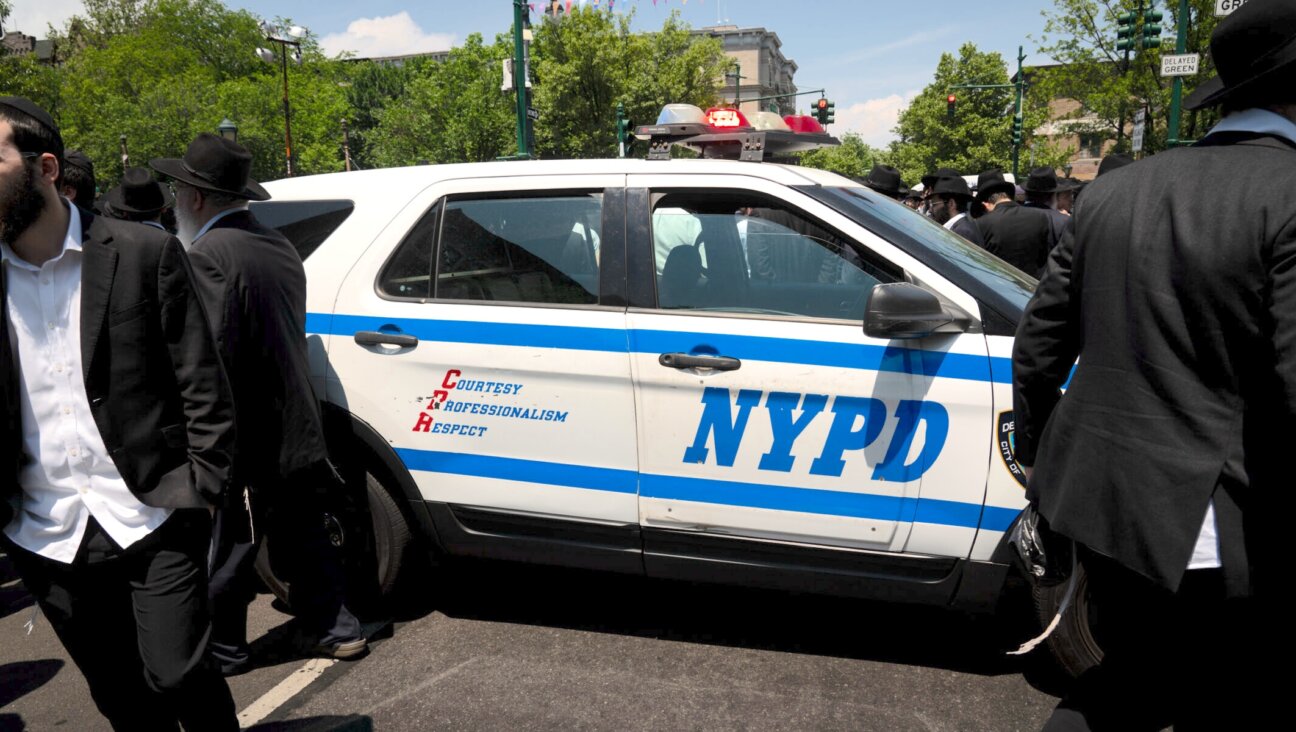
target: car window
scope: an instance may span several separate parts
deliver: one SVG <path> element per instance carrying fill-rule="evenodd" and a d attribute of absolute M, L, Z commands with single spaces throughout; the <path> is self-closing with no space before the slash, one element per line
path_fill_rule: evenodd
<path fill-rule="evenodd" d="M 658 194 L 652 218 L 658 306 L 665 309 L 704 310 L 858 320 L 862 320 L 868 295 L 874 285 L 902 279 L 898 269 L 804 214 L 768 197 L 744 192 L 680 191 Z"/>
<path fill-rule="evenodd" d="M 293 244 L 302 260 L 306 260 L 354 211 L 354 203 L 348 200 L 272 200 L 263 202 L 254 202 L 249 205 L 249 209 L 263 225 L 276 229 Z"/>
<path fill-rule="evenodd" d="M 432 296 L 432 255 L 441 207 L 439 202 L 431 207 L 405 237 L 380 273 L 377 288 L 381 294 L 396 298 L 426 299 Z"/>
<path fill-rule="evenodd" d="M 595 304 L 599 293 L 599 247 L 602 201 L 600 193 L 580 193 L 538 197 L 459 199 L 446 202 L 441 220 L 434 296 L 439 299 L 508 301 L 559 304 Z"/>

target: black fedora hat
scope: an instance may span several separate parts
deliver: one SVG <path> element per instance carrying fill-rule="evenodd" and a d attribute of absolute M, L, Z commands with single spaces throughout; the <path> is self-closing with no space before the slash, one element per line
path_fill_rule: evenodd
<path fill-rule="evenodd" d="M 104 202 L 115 212 L 133 214 L 150 214 L 157 213 L 174 204 L 174 198 L 166 188 L 156 181 L 147 169 L 133 166 L 126 171 L 119 186 L 112 189 L 105 195 Z"/>
<path fill-rule="evenodd" d="M 973 197 L 970 187 L 964 178 L 959 175 L 946 175 L 938 178 L 932 183 L 931 190 L 933 196 L 940 195 L 952 196 L 971 200 Z"/>
<path fill-rule="evenodd" d="M 1218 24 L 1212 35 L 1210 45 L 1211 53 L 1218 75 L 1202 84 L 1184 100 L 1183 107 L 1191 110 L 1220 104 L 1242 96 L 1253 97 L 1265 90 L 1277 93 L 1290 88 L 1291 78 L 1296 69 L 1296 4 L 1290 0 L 1251 0 Z M 1275 97 L 1273 101 L 1289 101 Z"/>
<path fill-rule="evenodd" d="M 211 133 L 202 133 L 190 143 L 183 158 L 158 158 L 149 161 L 149 166 L 159 173 L 191 186 L 198 188 L 256 201 L 268 200 L 270 196 L 266 190 L 250 178 L 252 156 L 243 146 Z"/>
<path fill-rule="evenodd" d="M 1048 167 L 1039 167 L 1031 170 L 1023 188 L 1026 193 L 1054 193 L 1067 189 L 1060 185 L 1054 170 Z"/>
<path fill-rule="evenodd" d="M 976 192 L 975 196 L 977 201 L 985 201 L 991 195 L 995 193 L 1002 193 L 1012 197 L 1015 193 L 1015 185 L 1004 178 L 1002 171 L 996 168 L 981 173 L 978 177 Z"/>
<path fill-rule="evenodd" d="M 905 188 L 902 182 L 900 172 L 895 167 L 876 164 L 862 183 L 871 189 L 895 199 L 904 194 Z"/>
<path fill-rule="evenodd" d="M 930 188 L 939 178 L 952 176 L 957 178 L 961 175 L 958 171 L 951 168 L 938 168 L 933 172 L 925 175 L 920 179 L 924 189 Z"/>

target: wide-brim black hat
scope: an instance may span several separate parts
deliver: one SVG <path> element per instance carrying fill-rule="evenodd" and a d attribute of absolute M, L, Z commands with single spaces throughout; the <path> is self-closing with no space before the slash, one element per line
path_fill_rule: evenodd
<path fill-rule="evenodd" d="M 971 190 L 965 179 L 959 175 L 946 175 L 936 179 L 931 186 L 931 192 L 933 196 L 938 195 L 952 196 L 969 200 L 973 198 Z"/>
<path fill-rule="evenodd" d="M 1203 83 L 1184 100 L 1183 106 L 1190 110 L 1217 105 L 1242 96 L 1254 96 L 1267 87 L 1277 95 L 1290 88 L 1292 74 L 1296 74 L 1296 4 L 1288 0 L 1251 0 L 1218 24 L 1212 35 L 1210 45 L 1217 76 Z M 1290 100 L 1274 96 L 1273 102 L 1285 102 Z"/>
<path fill-rule="evenodd" d="M 1068 189 L 1060 184 L 1054 170 L 1047 167 L 1040 167 L 1032 170 L 1029 175 L 1023 188 L 1026 193 L 1038 193 L 1043 194 L 1054 193 Z"/>
<path fill-rule="evenodd" d="M 894 198 L 903 195 L 906 189 L 903 184 L 900 171 L 892 166 L 875 164 L 870 172 L 863 182 L 869 188 L 883 194 Z"/>
<path fill-rule="evenodd" d="M 1133 158 L 1126 154 L 1120 153 L 1114 153 L 1102 158 L 1095 177 L 1100 177 L 1113 171 L 1131 164 L 1134 162 Z"/>
<path fill-rule="evenodd" d="M 134 214 L 151 214 L 158 213 L 174 204 L 174 197 L 162 184 L 155 180 L 147 169 L 138 167 L 127 169 L 120 185 L 110 190 L 105 196 L 105 203 L 115 212 Z"/>
<path fill-rule="evenodd" d="M 149 161 L 149 166 L 159 173 L 197 188 L 256 201 L 268 200 L 271 196 L 264 188 L 250 178 L 252 156 L 244 147 L 234 142 L 210 133 L 202 133 L 189 145 L 183 158 L 158 158 Z"/>
<path fill-rule="evenodd" d="M 994 169 L 979 174 L 975 197 L 979 201 L 984 201 L 996 193 L 1002 193 L 1012 197 L 1015 193 L 1015 184 L 1007 181 L 1000 170 Z"/>

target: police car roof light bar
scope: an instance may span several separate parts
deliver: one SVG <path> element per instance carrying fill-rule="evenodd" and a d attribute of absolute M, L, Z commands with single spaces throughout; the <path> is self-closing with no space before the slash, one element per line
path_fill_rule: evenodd
<path fill-rule="evenodd" d="M 739 111 L 730 109 L 713 109 L 706 113 L 691 105 L 671 104 L 663 108 L 656 124 L 638 127 L 635 131 L 636 138 L 649 141 L 647 160 L 669 160 L 672 146 L 679 145 L 698 151 L 706 158 L 720 158 L 759 162 L 772 155 L 784 155 L 840 144 L 838 140 L 828 135 L 817 122 L 812 125 L 801 122 L 793 124 L 793 116 L 785 120 L 791 129 L 753 129 Z M 712 119 L 728 124 L 738 123 L 743 126 L 713 126 Z M 718 112 L 731 114 L 711 114 Z"/>

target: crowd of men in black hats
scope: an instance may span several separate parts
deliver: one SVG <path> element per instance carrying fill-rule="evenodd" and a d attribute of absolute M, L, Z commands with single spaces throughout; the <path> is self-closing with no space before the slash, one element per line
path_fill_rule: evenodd
<path fill-rule="evenodd" d="M 340 480 L 327 455 L 319 404 L 311 386 L 305 335 L 306 279 L 301 258 L 284 235 L 259 223 L 247 203 L 271 197 L 251 176 L 252 155 L 235 142 L 204 133 L 180 157 L 151 160 L 149 168 L 128 168 L 120 184 L 97 198 L 93 166 L 84 154 L 65 149 L 58 125 L 46 111 L 24 97 L 0 96 L 0 544 L 88 683 L 94 702 L 116 731 L 238 730 L 234 703 L 224 678 L 252 667 L 245 617 L 255 591 L 254 560 L 267 533 L 271 566 L 290 588 L 290 602 L 301 624 L 301 652 L 335 658 L 357 658 L 368 650 L 359 622 L 344 603 L 342 567 L 322 519 L 322 496 Z"/>
<path fill-rule="evenodd" d="M 1038 167 L 1031 171 L 1023 187 L 1008 181 L 1000 169 L 990 169 L 979 174 L 975 188 L 969 185 L 965 177 L 952 168 L 940 168 L 922 177 L 920 185 L 911 189 L 902 182 L 901 173 L 894 167 L 877 164 L 861 182 L 865 186 L 919 211 L 971 243 L 983 248 L 1033 277 L 1041 276 L 1049 250 L 1060 242 L 1068 219 L 1084 183 L 1073 179 L 1059 179 L 1052 168 Z M 1128 155 L 1116 153 L 1104 158 L 1099 166 L 1098 177 L 1134 161 Z"/>

